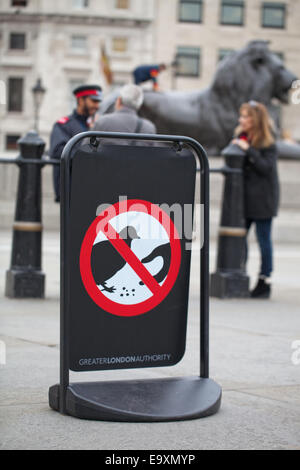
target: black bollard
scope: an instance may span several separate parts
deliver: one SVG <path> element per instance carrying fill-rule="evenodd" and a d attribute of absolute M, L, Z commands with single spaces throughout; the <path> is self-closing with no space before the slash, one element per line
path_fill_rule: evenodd
<path fill-rule="evenodd" d="M 222 298 L 249 297 L 249 278 L 245 271 L 246 230 L 245 226 L 244 209 L 244 192 L 243 169 L 245 153 L 240 147 L 235 144 L 231 144 L 223 150 L 222 154 L 225 158 L 226 165 L 234 171 L 225 174 L 222 210 L 218 239 L 218 246 L 217 265 L 216 272 L 211 275 L 210 290 L 210 295 L 215 297 Z"/>
<path fill-rule="evenodd" d="M 26 163 L 22 161 L 18 164 L 20 169 L 19 176 L 15 216 L 13 227 L 13 239 L 11 261 L 11 265 L 6 274 L 6 281 L 5 296 L 13 298 L 40 298 L 44 297 L 44 292 L 45 276 L 41 269 L 41 250 L 42 234 L 41 211 L 41 165 L 33 163 Z M 36 159 L 40 160 L 43 154 L 45 146 L 45 142 L 40 138 L 36 132 L 32 131 L 18 141 L 20 148 L 21 159 Z"/>

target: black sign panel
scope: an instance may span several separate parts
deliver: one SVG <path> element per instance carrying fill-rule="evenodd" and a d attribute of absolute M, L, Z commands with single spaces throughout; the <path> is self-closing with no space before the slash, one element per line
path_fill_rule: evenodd
<path fill-rule="evenodd" d="M 69 244 L 69 260 L 67 265 L 69 284 L 66 289 L 69 331 L 69 367 L 75 371 L 164 366 L 176 364 L 182 357 L 185 349 L 193 210 L 196 166 L 193 154 L 187 150 L 177 152 L 171 147 L 149 147 L 114 145 L 101 146 L 96 152 L 88 152 L 83 149 L 77 151 L 72 160 L 71 179 L 70 222 L 67 227 Z"/>

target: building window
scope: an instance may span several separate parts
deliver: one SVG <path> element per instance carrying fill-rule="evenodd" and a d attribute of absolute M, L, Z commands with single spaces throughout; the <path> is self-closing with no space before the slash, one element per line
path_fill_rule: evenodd
<path fill-rule="evenodd" d="M 203 3 L 202 0 L 180 0 L 179 7 L 179 21 L 182 22 L 194 22 L 198 23 L 202 22 L 203 7 Z"/>
<path fill-rule="evenodd" d="M 243 25 L 244 21 L 244 2 L 240 0 L 222 0 L 221 9 L 221 18 L 220 23 L 224 25 Z"/>
<path fill-rule="evenodd" d="M 9 48 L 15 50 L 24 50 L 26 47 L 26 37 L 24 33 L 11 33 L 10 35 Z"/>
<path fill-rule="evenodd" d="M 112 50 L 115 52 L 122 52 L 122 53 L 126 52 L 128 47 L 128 43 L 127 38 L 123 37 L 116 37 L 112 39 Z"/>
<path fill-rule="evenodd" d="M 11 0 L 11 6 L 14 7 L 26 7 L 28 2 L 27 0 Z"/>
<path fill-rule="evenodd" d="M 115 4 L 117 9 L 129 9 L 129 0 L 116 0 L 116 3 Z"/>
<path fill-rule="evenodd" d="M 74 53 L 82 53 L 82 54 L 86 53 L 87 49 L 87 37 L 85 36 L 73 35 L 71 38 L 71 48 Z"/>
<path fill-rule="evenodd" d="M 87 8 L 89 5 L 89 1 L 87 0 L 73 0 L 73 8 L 79 8 L 77 9 Z"/>
<path fill-rule="evenodd" d="M 200 58 L 201 52 L 200 48 L 196 47 L 178 47 L 177 49 L 176 60 L 177 64 L 176 71 L 176 76 L 180 76 L 199 77 L 200 73 Z"/>
<path fill-rule="evenodd" d="M 24 82 L 23 78 L 19 78 L 13 77 L 15 78 L 9 78 L 8 83 L 8 111 L 17 112 L 21 112 L 23 109 L 23 88 Z"/>
<path fill-rule="evenodd" d="M 234 51 L 233 49 L 219 49 L 218 54 L 218 60 L 219 62 L 226 58 L 230 56 Z"/>
<path fill-rule="evenodd" d="M 21 135 L 6 135 L 6 150 L 17 150 L 18 146 L 17 143 L 18 141 L 21 137 Z"/>
<path fill-rule="evenodd" d="M 286 8 L 285 4 L 281 3 L 264 3 L 262 7 L 262 26 L 272 28 L 285 28 L 285 20 Z"/>

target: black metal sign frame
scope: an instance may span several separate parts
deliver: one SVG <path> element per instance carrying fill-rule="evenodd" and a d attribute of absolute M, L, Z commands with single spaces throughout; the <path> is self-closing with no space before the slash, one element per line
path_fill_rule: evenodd
<path fill-rule="evenodd" d="M 122 133 L 89 131 L 75 135 L 65 146 L 61 160 L 61 243 L 60 248 L 61 256 L 60 341 L 60 383 L 49 388 L 49 403 L 52 408 L 64 414 L 71 414 L 78 417 L 92 419 L 101 419 L 121 421 L 163 421 L 189 419 L 210 415 L 218 411 L 221 401 L 221 387 L 209 378 L 209 165 L 206 153 L 200 143 L 193 139 L 185 136 Z M 172 396 L 172 391 L 177 389 L 184 394 L 184 388 L 189 395 L 189 399 L 185 400 L 183 395 L 180 400 L 182 404 L 188 401 L 193 402 L 186 405 L 188 409 L 181 409 L 177 402 L 169 399 L 169 410 L 156 410 L 155 403 L 152 410 L 125 411 L 113 409 L 113 405 L 105 405 L 89 402 L 90 410 L 86 412 L 86 404 L 80 395 L 82 391 L 79 384 L 74 384 L 71 396 L 78 394 L 78 403 L 73 403 L 74 407 L 72 412 L 67 404 L 68 395 L 70 401 L 69 364 L 69 338 L 68 331 L 69 325 L 68 310 L 67 306 L 70 293 L 69 273 L 67 268 L 70 257 L 69 227 L 70 212 L 71 168 L 72 150 L 81 140 L 87 138 L 94 139 L 120 139 L 171 143 L 179 150 L 185 145 L 197 155 L 200 166 L 200 207 L 203 211 L 202 218 L 204 226 L 202 231 L 203 237 L 200 256 L 200 371 L 199 376 L 190 378 L 164 379 L 165 385 L 158 379 L 146 382 L 149 391 L 149 382 L 157 396 L 158 391 L 162 393 L 166 392 Z M 108 382 L 90 383 L 90 392 L 95 394 L 95 387 L 106 389 L 112 383 Z M 198 391 L 195 395 L 195 400 L 190 400 L 190 394 L 195 385 Z M 125 392 L 130 385 L 128 381 L 122 385 Z M 144 381 L 140 381 L 142 389 Z"/>

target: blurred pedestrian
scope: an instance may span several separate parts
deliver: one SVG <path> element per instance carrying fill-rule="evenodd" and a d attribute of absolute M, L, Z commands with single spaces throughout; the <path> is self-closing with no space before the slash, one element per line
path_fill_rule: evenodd
<path fill-rule="evenodd" d="M 271 234 L 273 216 L 277 216 L 279 201 L 279 185 L 277 169 L 277 150 L 272 130 L 272 123 L 267 110 L 263 104 L 252 100 L 243 104 L 240 109 L 239 126 L 236 130 L 236 137 L 233 142 L 241 147 L 246 153 L 244 169 L 245 209 L 246 228 L 248 232 L 253 223 L 256 227 L 256 235 L 260 250 L 261 258 L 261 266 L 257 284 L 251 292 L 251 298 L 269 298 L 271 293 L 271 275 L 273 268 L 273 252 Z"/>
<path fill-rule="evenodd" d="M 60 159 L 65 145 L 72 137 L 81 132 L 89 131 L 89 119 L 95 115 L 99 108 L 99 104 L 102 98 L 102 90 L 100 86 L 96 85 L 84 85 L 74 89 L 73 93 L 77 100 L 77 105 L 73 113 L 58 120 L 53 127 L 50 138 L 50 149 L 49 154 L 52 159 Z M 60 202 L 60 168 L 58 165 L 54 165 L 53 172 L 53 178 L 55 197 L 56 202 Z"/>
<path fill-rule="evenodd" d="M 140 86 L 129 84 L 121 88 L 115 104 L 115 112 L 102 115 L 95 124 L 93 130 L 98 131 L 133 133 L 143 133 L 152 134 L 156 133 L 156 129 L 153 123 L 147 119 L 139 117 L 137 113 L 143 102 L 143 92 Z M 115 140 L 104 139 L 103 143 L 128 144 L 128 141 L 113 139 Z"/>
<path fill-rule="evenodd" d="M 151 81 L 153 82 L 153 89 L 156 91 L 160 90 L 159 89 L 158 82 L 157 78 L 160 72 L 164 71 L 166 69 L 166 65 L 163 63 L 156 65 L 141 65 L 134 69 L 133 73 L 134 81 L 136 85 L 139 85 L 146 82 Z"/>

